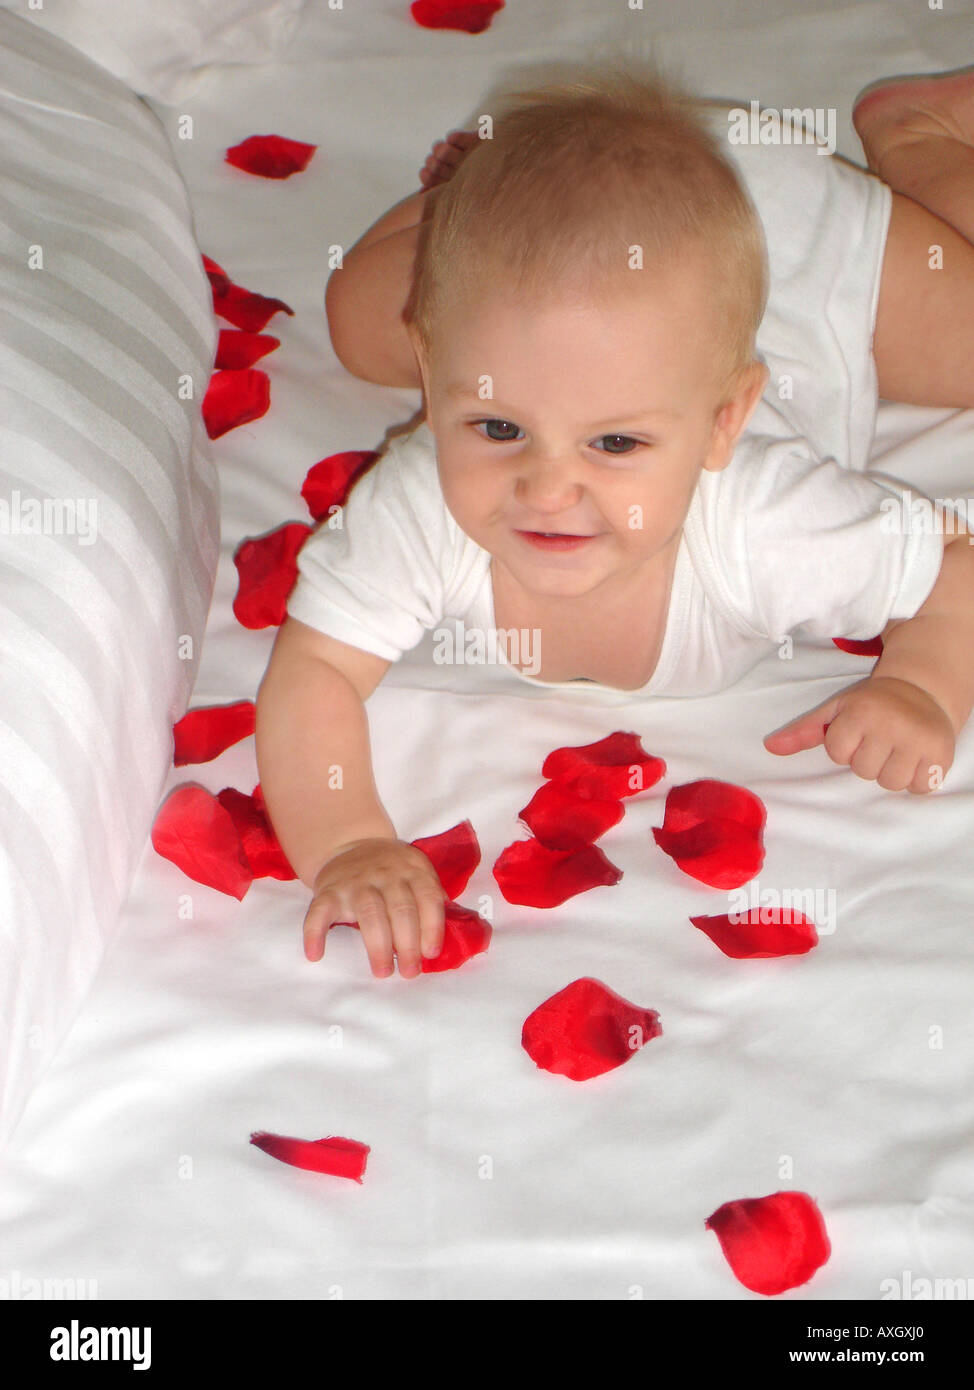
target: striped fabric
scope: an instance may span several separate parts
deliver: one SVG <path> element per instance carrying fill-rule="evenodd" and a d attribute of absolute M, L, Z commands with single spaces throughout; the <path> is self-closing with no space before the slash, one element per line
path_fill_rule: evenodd
<path fill-rule="evenodd" d="M 0 0 L 0 8 L 10 9 L 72 45 L 137 92 L 165 103 L 181 102 L 196 89 L 205 65 L 258 63 L 278 58 L 286 50 L 305 0 L 44 0 L 30 5 L 28 0 Z"/>
<path fill-rule="evenodd" d="M 184 713 L 192 689 L 216 567 L 219 521 L 217 480 L 198 411 L 215 353 L 216 331 L 186 195 L 160 124 L 126 87 L 59 39 L 6 11 L 0 11 L 0 1140 L 11 1132 L 33 1085 L 52 1057 L 93 978 L 143 850 L 171 759 L 171 724 Z"/>

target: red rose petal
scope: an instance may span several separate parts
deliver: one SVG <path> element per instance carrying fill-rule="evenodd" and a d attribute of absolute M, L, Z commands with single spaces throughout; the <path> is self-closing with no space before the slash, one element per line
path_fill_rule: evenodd
<path fill-rule="evenodd" d="M 586 745 L 556 749 L 546 757 L 542 767 L 542 776 L 570 783 L 579 794 L 597 799 L 616 800 L 637 794 L 653 785 L 665 774 L 666 765 L 663 760 L 645 753 L 638 734 L 628 732 L 615 732 L 596 742 Z"/>
<path fill-rule="evenodd" d="M 303 523 L 288 523 L 265 535 L 242 542 L 233 556 L 239 575 L 238 591 L 233 603 L 233 612 L 243 626 L 253 630 L 281 624 L 285 618 L 287 599 L 297 579 L 296 556 L 313 528 Z"/>
<path fill-rule="evenodd" d="M 764 861 L 763 832 L 767 812 L 759 798 L 744 788 L 710 778 L 671 788 L 666 798 L 663 827 L 652 829 L 656 843 L 689 875 L 713 887 L 736 888 L 752 879 Z"/>
<path fill-rule="evenodd" d="M 421 967 L 422 973 L 437 973 L 458 968 L 473 956 L 487 950 L 492 936 L 492 926 L 482 916 L 453 902 L 447 902 L 445 906 L 445 926 L 443 944 L 439 955 L 430 959 L 423 957 Z"/>
<path fill-rule="evenodd" d="M 283 179 L 306 169 L 318 146 L 272 134 L 251 136 L 226 151 L 225 162 L 248 173 L 271 179 Z"/>
<path fill-rule="evenodd" d="M 430 858 L 449 900 L 458 899 L 481 860 L 481 850 L 472 823 L 467 819 L 444 832 L 412 841 L 413 846 L 423 851 Z"/>
<path fill-rule="evenodd" d="M 331 455 L 321 460 L 310 468 L 300 492 L 316 522 L 326 517 L 331 508 L 344 505 L 351 487 L 380 455 L 375 451 L 346 451 Z"/>
<path fill-rule="evenodd" d="M 241 900 L 249 889 L 253 877 L 236 826 L 225 808 L 205 788 L 184 784 L 173 791 L 160 808 L 151 831 L 151 841 L 157 853 L 173 862 L 190 878 Z"/>
<path fill-rule="evenodd" d="M 294 311 L 282 300 L 264 296 L 228 282 L 226 286 L 213 286 L 213 311 L 240 329 L 250 332 L 259 333 L 275 313 L 280 312 L 293 316 Z"/>
<path fill-rule="evenodd" d="M 252 790 L 251 796 L 255 806 L 266 821 L 267 831 L 280 855 L 280 863 L 287 866 L 290 871 L 288 877 L 297 877 L 285 856 L 274 831 L 266 805 L 259 781 Z M 264 862 L 268 863 L 272 862 L 270 858 L 270 849 L 267 853 L 268 857 Z M 273 877 L 285 877 L 274 873 Z"/>
<path fill-rule="evenodd" d="M 836 646 L 847 653 L 868 656 L 881 656 L 884 649 L 881 634 L 871 639 L 859 640 L 836 638 L 831 639 Z"/>
<path fill-rule="evenodd" d="M 596 979 L 584 978 L 575 981 L 548 999 L 530 1014 L 522 1028 L 522 1046 L 538 1067 L 580 1081 L 599 1075 L 628 1061 L 646 1042 L 662 1033 L 657 1012 L 631 1003 Z"/>
<path fill-rule="evenodd" d="M 622 819 L 625 809 L 622 801 L 599 799 L 580 795 L 573 784 L 556 780 L 543 783 L 526 807 L 517 814 L 541 844 L 548 848 L 566 850 L 576 849 L 591 843 Z"/>
<path fill-rule="evenodd" d="M 253 1132 L 249 1141 L 266 1153 L 282 1162 L 307 1170 L 352 1179 L 362 1183 L 370 1147 L 364 1143 L 336 1136 L 310 1141 L 263 1132 Z"/>
<path fill-rule="evenodd" d="M 241 370 L 217 370 L 212 375 L 202 405 L 202 414 L 209 438 L 216 439 L 231 430 L 266 415 L 270 402 L 270 382 L 266 373 L 258 369 Z"/>
<path fill-rule="evenodd" d="M 717 819 L 701 822 L 684 831 L 669 832 L 664 828 L 653 828 L 653 835 L 660 848 L 673 858 L 683 872 L 711 887 L 727 889 L 739 887 L 753 879 L 764 862 L 764 850 L 760 836 L 732 821 Z"/>
<path fill-rule="evenodd" d="M 232 283 L 228 274 L 220 265 L 203 253 L 202 260 L 206 274 L 214 291 L 224 292 Z"/>
<path fill-rule="evenodd" d="M 255 730 L 255 706 L 252 700 L 245 700 L 222 706 L 201 707 L 190 711 L 173 726 L 174 742 L 173 762 L 175 766 L 206 762 L 216 757 L 228 747 L 253 734 Z"/>
<path fill-rule="evenodd" d="M 765 1197 L 732 1201 L 723 1204 L 703 1223 L 716 1234 L 725 1257 L 739 1282 L 757 1293 L 774 1295 L 806 1283 L 829 1258 L 831 1247 L 821 1212 L 813 1199 L 801 1191 L 782 1191 Z"/>
<path fill-rule="evenodd" d="M 728 956 L 739 959 L 752 958 L 766 958 L 806 953 L 818 944 L 818 936 L 814 923 L 798 910 L 754 907 L 743 913 L 690 917 L 691 923 L 702 931 Z"/>
<path fill-rule="evenodd" d="M 240 837 L 244 852 L 254 878 L 272 877 L 284 881 L 294 880 L 297 876 L 287 860 L 267 817 L 263 798 L 258 802 L 254 796 L 242 792 L 235 788 L 228 787 L 217 793 L 217 799 L 231 817 Z"/>
<path fill-rule="evenodd" d="M 710 778 L 674 787 L 668 792 L 664 809 L 664 828 L 670 831 L 685 830 L 702 822 L 717 818 L 735 822 L 744 828 L 757 832 L 762 831 L 766 821 L 766 810 L 759 797 L 742 787 Z"/>
<path fill-rule="evenodd" d="M 504 7 L 505 0 L 414 0 L 410 8 L 413 19 L 421 26 L 432 29 L 446 28 L 460 30 L 473 34 L 482 32 L 488 28 L 495 13 Z"/>
<path fill-rule="evenodd" d="M 280 340 L 272 335 L 250 333 L 235 329 L 220 329 L 215 364 L 216 370 L 241 370 L 251 367 L 255 362 L 280 346 Z"/>
<path fill-rule="evenodd" d="M 622 871 L 612 864 L 600 849 L 592 844 L 578 850 L 555 850 L 544 847 L 535 837 L 508 845 L 500 854 L 493 867 L 493 874 L 505 899 L 510 903 L 540 907 L 554 907 L 574 896 L 595 887 L 616 884 L 622 877 Z"/>

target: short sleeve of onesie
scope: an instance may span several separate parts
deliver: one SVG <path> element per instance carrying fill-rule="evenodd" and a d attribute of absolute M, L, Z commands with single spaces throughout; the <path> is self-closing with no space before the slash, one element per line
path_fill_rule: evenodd
<path fill-rule="evenodd" d="M 353 486 L 343 510 L 341 528 L 331 528 L 323 521 L 298 553 L 298 578 L 287 604 L 288 615 L 336 639 L 395 662 L 444 616 L 444 576 L 451 574 L 457 529 L 444 505 L 436 468 L 435 452 L 414 435 L 392 442 L 387 451 Z"/>
<path fill-rule="evenodd" d="M 909 521 L 916 491 L 891 479 L 855 472 L 831 460 L 817 460 L 804 442 L 745 435 L 724 471 L 703 472 L 686 530 L 694 561 L 713 599 L 741 630 L 776 640 L 799 629 L 816 638 L 872 639 L 891 621 L 912 618 L 928 596 L 941 570 L 944 537 Z"/>

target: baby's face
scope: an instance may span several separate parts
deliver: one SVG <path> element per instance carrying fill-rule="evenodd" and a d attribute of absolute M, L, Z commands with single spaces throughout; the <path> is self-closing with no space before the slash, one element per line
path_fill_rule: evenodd
<path fill-rule="evenodd" d="M 416 344 L 445 502 L 460 528 L 506 567 L 524 590 L 544 596 L 581 597 L 611 578 L 637 578 L 681 531 L 701 469 L 725 466 L 744 420 L 728 406 L 715 421 L 718 399 L 709 334 L 714 323 L 704 276 L 685 266 L 654 288 L 602 303 L 553 301 L 523 306 L 501 291 L 469 309 L 451 305 L 441 320 L 428 362 Z M 538 532 L 586 538 L 575 543 L 540 539 Z"/>

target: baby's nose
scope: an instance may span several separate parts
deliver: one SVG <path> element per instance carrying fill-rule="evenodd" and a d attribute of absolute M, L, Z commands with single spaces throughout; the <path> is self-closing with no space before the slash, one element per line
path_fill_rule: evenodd
<path fill-rule="evenodd" d="M 577 462 L 569 459 L 525 455 L 519 460 L 521 464 L 519 485 L 524 493 L 541 499 L 548 497 L 556 499 L 568 495 L 577 494 L 580 486 Z"/>

